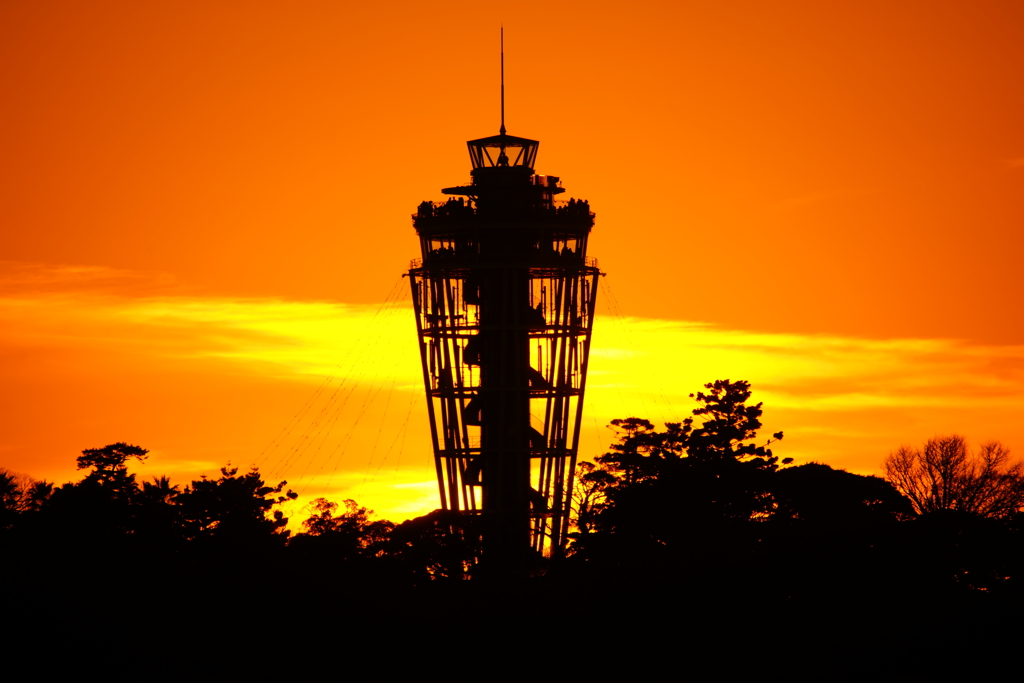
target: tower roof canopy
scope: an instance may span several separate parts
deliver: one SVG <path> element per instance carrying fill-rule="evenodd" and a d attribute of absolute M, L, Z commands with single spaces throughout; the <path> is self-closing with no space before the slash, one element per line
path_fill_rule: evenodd
<path fill-rule="evenodd" d="M 539 145 L 538 141 L 503 134 L 469 141 L 467 143 L 474 170 L 485 168 L 514 167 L 523 167 L 532 170 L 534 166 Z"/>

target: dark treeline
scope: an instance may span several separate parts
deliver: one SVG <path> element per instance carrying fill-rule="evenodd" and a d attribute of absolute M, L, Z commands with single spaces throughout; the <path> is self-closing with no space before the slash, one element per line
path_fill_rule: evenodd
<path fill-rule="evenodd" d="M 84 451 L 78 460 L 82 481 L 56 486 L 0 471 L 0 575 L 7 589 L 7 611 L 18 615 L 25 631 L 62 629 L 81 646 L 88 631 L 101 631 L 147 656 L 164 653 L 188 641 L 247 647 L 273 632 L 277 647 L 337 647 L 337 624 L 345 624 L 353 648 L 357 631 L 379 648 L 381 630 L 414 629 L 420 646 L 430 640 L 422 631 L 455 629 L 481 639 L 490 627 L 508 631 L 511 642 L 546 629 L 571 630 L 583 641 L 614 636 L 617 648 L 646 648 L 649 657 L 718 659 L 719 666 L 790 672 L 790 677 L 845 678 L 844 670 L 891 679 L 928 680 L 962 663 L 958 653 L 1011 647 L 1024 590 L 1024 467 L 996 442 L 972 451 L 960 436 L 937 437 L 919 449 L 902 447 L 883 461 L 886 478 L 858 475 L 817 463 L 795 466 L 771 452 L 782 433 L 759 439 L 761 404 L 751 404 L 749 384 L 725 380 L 695 394 L 694 417 L 659 428 L 639 417 L 613 421 L 618 438 L 605 455 L 579 465 L 574 496 L 574 530 L 565 558 L 532 558 L 532 575 L 516 585 L 492 583 L 475 571 L 480 549 L 478 523 L 440 511 L 399 524 L 377 519 L 355 502 L 313 501 L 299 533 L 290 534 L 280 507 L 295 496 L 285 482 L 269 485 L 255 468 L 241 474 L 231 466 L 183 486 L 164 477 L 139 483 L 129 469 L 147 450 L 123 443 Z M 599 657 L 576 662 L 582 670 L 604 670 Z M 981 673 L 987 663 L 964 664 Z"/>

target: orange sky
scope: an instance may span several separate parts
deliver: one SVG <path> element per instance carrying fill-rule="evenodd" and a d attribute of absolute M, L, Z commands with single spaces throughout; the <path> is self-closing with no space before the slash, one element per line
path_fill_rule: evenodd
<path fill-rule="evenodd" d="M 656 421 L 680 419 L 693 407 L 685 396 L 714 378 L 748 379 L 765 405 L 766 432 L 786 431 L 776 453 L 872 473 L 889 449 L 955 430 L 976 442 L 997 437 L 1024 455 L 1024 325 L 1021 321 L 1021 227 L 1024 223 L 1024 4 L 945 2 L 519 3 L 499 11 L 460 1 L 438 10 L 410 2 L 352 8 L 338 2 L 250 2 L 8 2 L 0 5 L 0 262 L 0 466 L 59 481 L 72 480 L 77 452 L 123 439 L 152 449 L 142 474 L 167 474 L 181 483 L 230 461 L 288 479 L 305 496 L 353 497 L 395 520 L 430 508 L 436 499 L 404 271 L 418 248 L 409 216 L 419 202 L 469 178 L 465 140 L 497 132 L 497 26 L 505 23 L 508 132 L 542 141 L 537 170 L 561 176 L 569 195 L 588 198 L 598 217 L 590 249 L 605 271 L 581 455 L 591 458 L 607 445 L 609 419 L 637 414 Z"/>

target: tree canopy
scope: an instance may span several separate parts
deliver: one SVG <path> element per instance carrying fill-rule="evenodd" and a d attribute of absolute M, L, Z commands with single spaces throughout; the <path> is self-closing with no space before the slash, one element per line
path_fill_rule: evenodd
<path fill-rule="evenodd" d="M 287 520 L 281 510 L 273 510 L 275 506 L 298 497 L 293 491 L 284 492 L 285 481 L 271 487 L 264 483 L 256 467 L 239 477 L 237 468 L 228 466 L 220 469 L 221 476 L 215 480 L 204 476 L 187 487 L 176 499 L 188 539 L 211 539 L 236 545 L 246 545 L 263 540 L 278 538 L 283 541 L 288 535 Z"/>
<path fill-rule="evenodd" d="M 135 475 L 128 472 L 128 461 L 132 459 L 143 461 L 148 457 L 148 450 L 134 445 L 119 442 L 100 448 L 83 450 L 77 461 L 78 469 L 92 469 L 83 481 L 83 485 L 94 485 L 100 487 L 113 496 L 130 497 L 136 489 Z"/>
<path fill-rule="evenodd" d="M 335 559 L 350 558 L 358 556 L 373 557 L 382 555 L 395 525 L 387 520 L 370 520 L 373 511 L 359 505 L 353 500 L 347 498 L 344 502 L 344 512 L 337 514 L 341 507 L 339 504 L 321 497 L 310 503 L 311 515 L 301 523 L 305 531 L 297 535 L 292 541 L 293 545 L 315 546 L 326 549 L 334 555 Z"/>
<path fill-rule="evenodd" d="M 691 416 L 679 423 L 665 423 L 665 430 L 657 430 L 649 420 L 635 417 L 613 420 L 611 426 L 619 438 L 605 454 L 597 458 L 597 465 L 580 463 L 575 493 L 576 517 L 576 552 L 629 545 L 631 553 L 678 551 L 685 547 L 694 547 L 723 534 L 722 526 L 766 518 L 772 509 L 771 477 L 780 463 L 768 446 L 783 437 L 782 431 L 760 444 L 756 437 L 761 426 L 762 404 L 749 404 L 751 386 L 745 381 L 721 380 L 705 385 L 704 390 L 690 395 L 698 403 Z"/>
<path fill-rule="evenodd" d="M 1024 461 L 1011 461 L 1009 449 L 997 441 L 985 443 L 976 451 L 971 451 L 965 438 L 956 434 L 929 439 L 921 449 L 903 446 L 884 459 L 882 466 L 886 479 L 910 500 L 918 514 L 949 510 L 967 512 L 986 517 L 1007 517 L 1020 511 L 1024 505 Z"/>

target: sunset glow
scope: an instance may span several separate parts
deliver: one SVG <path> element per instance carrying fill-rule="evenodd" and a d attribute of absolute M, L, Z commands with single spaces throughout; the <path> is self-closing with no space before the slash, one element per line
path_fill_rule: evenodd
<path fill-rule="evenodd" d="M 398 522 L 438 506 L 414 321 L 404 272 L 419 250 L 409 216 L 419 202 L 469 178 L 464 141 L 497 130 L 497 26 L 505 25 L 509 132 L 541 140 L 537 171 L 560 176 L 570 196 L 588 198 L 598 218 L 589 249 L 602 268 L 580 457 L 599 456 L 615 437 L 605 426 L 618 417 L 680 422 L 695 406 L 689 395 L 715 379 L 749 380 L 764 409 L 764 434 L 786 432 L 775 454 L 871 474 L 897 446 L 956 431 L 976 442 L 997 439 L 1024 455 L 1024 325 L 1020 311 L 1024 209 L 1023 6 L 1002 2 L 650 3 L 621 7 L 526 2 L 509 11 L 458 3 L 443 17 L 417 4 L 349 7 L 339 3 L 6 3 L 0 10 L 0 81 L 7 105 L 0 111 L 0 286 L 1 466 L 60 483 L 75 479 L 79 451 L 123 440 L 152 451 L 136 472 L 182 483 L 226 465 L 258 465 L 268 481 L 285 480 L 301 496 L 287 513 L 298 517 L 313 497 L 350 498 Z"/>

